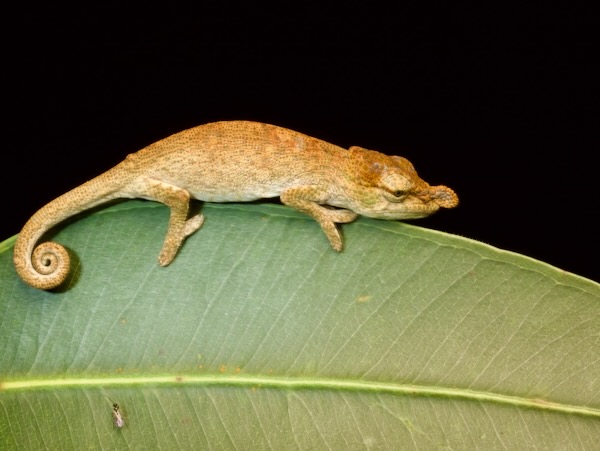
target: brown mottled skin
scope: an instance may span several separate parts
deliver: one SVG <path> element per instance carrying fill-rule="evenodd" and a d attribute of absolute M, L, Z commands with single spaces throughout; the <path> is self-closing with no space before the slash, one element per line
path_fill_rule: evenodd
<path fill-rule="evenodd" d="M 211 202 L 240 202 L 279 196 L 282 202 L 313 217 L 321 226 L 334 250 L 342 251 L 342 239 L 335 224 L 352 222 L 359 215 L 392 220 L 424 217 L 442 208 L 452 208 L 459 202 L 456 193 L 444 186 L 430 186 L 420 178 L 408 160 L 357 147 L 345 149 L 291 130 L 267 124 L 243 121 L 231 121 L 206 124 L 180 132 L 157 142 L 129 156 L 115 167 L 50 202 L 33 215 L 23 228 L 16 241 L 14 251 L 14 264 L 21 278 L 32 287 L 47 290 L 59 286 L 68 276 L 70 264 L 68 253 L 60 244 L 48 242 L 35 246 L 46 231 L 71 216 L 116 198 L 141 198 L 162 202 L 171 209 L 167 234 L 158 261 L 163 267 L 172 262 L 185 238 L 200 228 L 204 219 L 202 215 L 188 216 L 190 198 Z"/>

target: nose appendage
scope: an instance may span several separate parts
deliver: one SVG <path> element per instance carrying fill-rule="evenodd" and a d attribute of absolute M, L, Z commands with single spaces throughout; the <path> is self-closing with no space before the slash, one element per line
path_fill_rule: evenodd
<path fill-rule="evenodd" d="M 439 206 L 445 208 L 452 208 L 457 206 L 459 202 L 458 197 L 455 192 L 451 189 L 442 185 L 430 187 L 428 191 L 428 198 Z"/>

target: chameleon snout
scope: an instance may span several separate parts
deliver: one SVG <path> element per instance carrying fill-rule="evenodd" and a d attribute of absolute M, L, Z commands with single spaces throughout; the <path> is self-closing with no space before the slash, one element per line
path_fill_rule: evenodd
<path fill-rule="evenodd" d="M 451 189 L 442 185 L 431 187 L 430 186 L 429 190 L 429 198 L 439 206 L 445 208 L 453 208 L 457 206 L 459 202 L 458 197 L 455 192 Z"/>

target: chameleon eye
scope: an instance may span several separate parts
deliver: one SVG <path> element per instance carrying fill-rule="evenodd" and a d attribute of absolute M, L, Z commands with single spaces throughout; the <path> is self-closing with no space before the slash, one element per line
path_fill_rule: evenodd
<path fill-rule="evenodd" d="M 384 190 L 383 193 L 384 197 L 390 202 L 396 203 L 403 202 L 407 196 L 408 192 L 407 190 L 397 189 L 391 189 L 389 190 Z"/>
<path fill-rule="evenodd" d="M 403 175 L 396 171 L 388 171 L 381 180 L 380 187 L 382 194 L 389 202 L 398 203 L 404 202 L 413 188 L 413 184 Z"/>

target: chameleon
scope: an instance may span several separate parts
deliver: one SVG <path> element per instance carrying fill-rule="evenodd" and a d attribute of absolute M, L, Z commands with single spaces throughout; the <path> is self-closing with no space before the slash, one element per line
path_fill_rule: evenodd
<path fill-rule="evenodd" d="M 24 225 L 15 242 L 13 260 L 17 272 L 24 282 L 37 289 L 50 290 L 60 286 L 66 279 L 70 270 L 70 255 L 62 245 L 50 241 L 37 244 L 44 234 L 65 219 L 112 200 L 122 198 L 138 198 L 161 202 L 170 208 L 168 227 L 158 259 L 160 266 L 167 266 L 172 262 L 185 239 L 199 229 L 205 220 L 203 214 L 189 215 L 191 198 L 206 202 L 244 202 L 267 198 L 279 198 L 281 202 L 310 216 L 319 223 L 334 251 L 342 252 L 343 240 L 337 225 L 352 222 L 359 215 L 388 220 L 399 220 L 426 217 L 441 208 L 454 208 L 459 202 L 454 191 L 443 185 L 431 186 L 419 177 L 413 166 L 406 158 L 388 155 L 356 146 L 347 149 L 295 131 L 274 125 L 250 121 L 221 121 L 209 123 L 178 132 L 129 155 L 114 167 L 51 201 L 36 212 Z"/>

